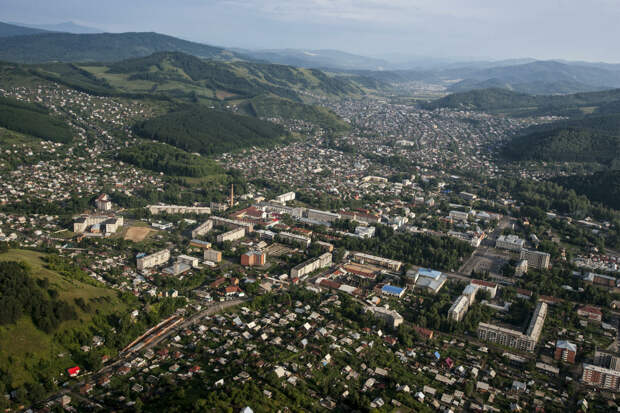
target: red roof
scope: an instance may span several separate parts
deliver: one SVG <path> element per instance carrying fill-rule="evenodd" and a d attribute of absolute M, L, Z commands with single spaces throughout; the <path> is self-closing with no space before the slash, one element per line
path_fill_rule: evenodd
<path fill-rule="evenodd" d="M 470 282 L 473 284 L 479 285 L 491 288 L 494 288 L 498 285 L 495 283 L 482 280 L 475 279 Z"/>
<path fill-rule="evenodd" d="M 229 293 L 238 293 L 243 291 L 237 286 L 229 286 L 225 288 L 225 292 L 228 294 Z"/>
<path fill-rule="evenodd" d="M 78 366 L 73 366 L 75 367 L 68 368 L 67 371 L 70 377 L 74 377 L 78 375 L 80 371 L 80 367 Z"/>
<path fill-rule="evenodd" d="M 328 288 L 335 289 L 339 289 L 341 285 L 340 283 L 330 280 L 326 279 L 322 279 L 319 285 Z"/>
<path fill-rule="evenodd" d="M 579 307 L 579 311 L 586 312 L 594 314 L 601 315 L 602 317 L 602 313 L 601 310 L 595 307 L 591 306 L 584 306 L 580 308 Z"/>

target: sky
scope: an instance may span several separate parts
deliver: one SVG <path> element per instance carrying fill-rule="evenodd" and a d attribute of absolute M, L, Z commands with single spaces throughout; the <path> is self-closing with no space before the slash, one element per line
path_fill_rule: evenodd
<path fill-rule="evenodd" d="M 219 0 L 0 0 L 0 20 L 36 24 L 60 23 L 69 20 L 111 32 L 136 31 L 154 31 L 218 46 L 257 49 L 336 49 L 368 56 L 387 57 L 393 60 L 411 56 L 491 59 L 528 58 L 620 62 L 620 48 L 616 44 L 620 34 L 620 1 L 614 0 Z"/>

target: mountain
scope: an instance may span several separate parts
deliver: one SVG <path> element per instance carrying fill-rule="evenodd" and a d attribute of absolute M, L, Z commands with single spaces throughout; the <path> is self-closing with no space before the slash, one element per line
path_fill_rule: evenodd
<path fill-rule="evenodd" d="M 151 32 L 135 33 L 121 33 L 113 34 L 109 33 L 89 34 L 53 33 L 50 32 L 20 36 L 15 35 L 4 39 L 0 44 L 0 60 L 13 62 L 36 63 L 57 61 L 64 62 L 113 62 L 131 58 L 147 56 L 156 52 L 169 51 L 176 51 L 190 54 L 198 57 L 228 60 L 238 58 L 237 54 L 221 48 L 183 40 L 174 37 Z"/>
<path fill-rule="evenodd" d="M 0 37 L 23 36 L 31 35 L 36 34 L 46 33 L 46 31 L 44 30 L 26 27 L 0 22 Z M 6 40 L 4 38 L 3 42 Z"/>
<path fill-rule="evenodd" d="M 343 70 L 380 70 L 388 66 L 390 62 L 380 59 L 357 55 L 336 50 L 309 50 L 287 49 L 279 49 L 275 50 L 238 50 L 241 54 L 248 56 L 256 60 L 265 61 L 272 63 L 311 68 L 319 68 Z"/>
<path fill-rule="evenodd" d="M 84 26 L 71 21 L 66 21 L 68 22 L 64 22 L 53 24 L 37 24 L 15 23 L 10 23 L 19 26 L 46 31 L 59 32 L 79 34 L 87 34 L 102 33 L 105 31 L 92 27 Z"/>
<path fill-rule="evenodd" d="M 505 88 L 495 88 L 473 90 L 465 92 L 454 93 L 433 101 L 421 104 L 426 109 L 449 108 L 485 111 L 495 113 L 506 113 L 512 116 L 552 115 L 579 116 L 589 113 L 596 112 L 600 114 L 620 112 L 614 109 L 612 105 L 620 105 L 620 89 L 563 95 L 533 95 L 511 91 Z"/>

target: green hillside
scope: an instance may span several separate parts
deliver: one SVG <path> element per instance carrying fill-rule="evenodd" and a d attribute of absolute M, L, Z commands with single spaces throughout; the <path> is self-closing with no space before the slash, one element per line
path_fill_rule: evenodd
<path fill-rule="evenodd" d="M 285 141 L 289 135 L 280 126 L 254 118 L 210 109 L 203 106 L 193 106 L 138 123 L 134 128 L 136 133 L 143 138 L 161 141 L 190 152 L 197 152 L 205 155 L 209 155 L 246 148 L 253 146 L 262 146 L 274 144 Z"/>
<path fill-rule="evenodd" d="M 590 200 L 598 202 L 615 209 L 620 210 L 620 170 L 610 170 L 595 173 L 591 175 L 583 176 L 558 177 L 553 181 L 567 188 L 572 189 L 579 194 L 586 195 Z"/>
<path fill-rule="evenodd" d="M 50 264 L 46 260 L 48 255 L 26 250 L 11 250 L 0 254 L 0 271 L 9 271 L 11 278 L 3 277 L 2 289 L 0 296 L 2 311 L 5 315 L 0 322 L 0 369 L 3 383 L 11 388 L 35 381 L 43 381 L 49 374 L 53 375 L 79 361 L 71 356 L 79 353 L 79 342 L 70 343 L 74 331 L 83 331 L 90 337 L 93 333 L 89 331 L 101 322 L 95 312 L 101 316 L 123 311 L 128 306 L 118 299 L 115 291 L 93 283 L 87 275 L 85 279 L 80 279 L 79 273 L 72 274 L 68 271 L 63 273 L 50 269 Z M 17 262 L 24 262 L 27 266 L 25 270 L 15 266 Z M 59 353 L 64 353 L 63 357 L 57 357 Z"/>
<path fill-rule="evenodd" d="M 139 33 L 109 33 L 87 34 L 53 33 L 44 33 L 21 36 L 5 37 L 0 44 L 0 60 L 24 63 L 59 62 L 112 62 L 135 57 L 144 56 L 163 51 L 178 51 L 206 58 L 232 59 L 237 55 L 221 48 L 183 40 L 170 36 L 149 32 Z"/>
<path fill-rule="evenodd" d="M 329 129 L 339 131 L 348 129 L 349 126 L 334 113 L 326 108 L 288 101 L 273 97 L 267 97 L 261 96 L 249 100 L 245 105 L 241 105 L 242 110 L 249 115 L 262 118 L 301 119 L 322 126 Z"/>
<path fill-rule="evenodd" d="M 507 113 L 513 116 L 554 115 L 576 116 L 597 110 L 598 108 L 620 100 L 620 89 L 597 92 L 579 93 L 567 95 L 531 95 L 500 88 L 491 88 L 451 94 L 437 100 L 421 104 L 423 108 L 430 110 L 441 108 L 448 108 L 484 111 L 495 113 Z"/>
<path fill-rule="evenodd" d="M 165 144 L 146 143 L 140 145 L 128 147 L 122 150 L 118 155 L 118 159 L 141 168 L 147 169 L 158 172 L 163 172 L 167 175 L 175 176 L 196 177 L 202 177 L 224 172 L 214 161 L 176 148 Z"/>
<path fill-rule="evenodd" d="M 611 115 L 596 115 L 569 121 L 555 122 L 551 124 L 528 129 L 514 139 L 504 148 L 503 153 L 510 160 L 532 160 L 566 162 L 595 162 L 610 167 L 620 167 L 620 113 Z"/>
<path fill-rule="evenodd" d="M 47 140 L 66 143 L 72 141 L 72 129 L 63 121 L 50 115 L 47 109 L 42 106 L 18 101 L 11 98 L 0 97 L 0 126 L 14 131 L 30 135 Z"/>

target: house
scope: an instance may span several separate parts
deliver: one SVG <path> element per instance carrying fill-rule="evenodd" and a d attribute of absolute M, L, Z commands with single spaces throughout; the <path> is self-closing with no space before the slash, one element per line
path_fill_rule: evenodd
<path fill-rule="evenodd" d="M 81 370 L 79 366 L 73 366 L 75 367 L 68 368 L 67 371 L 69 377 L 76 377 L 79 375 L 80 371 Z"/>

